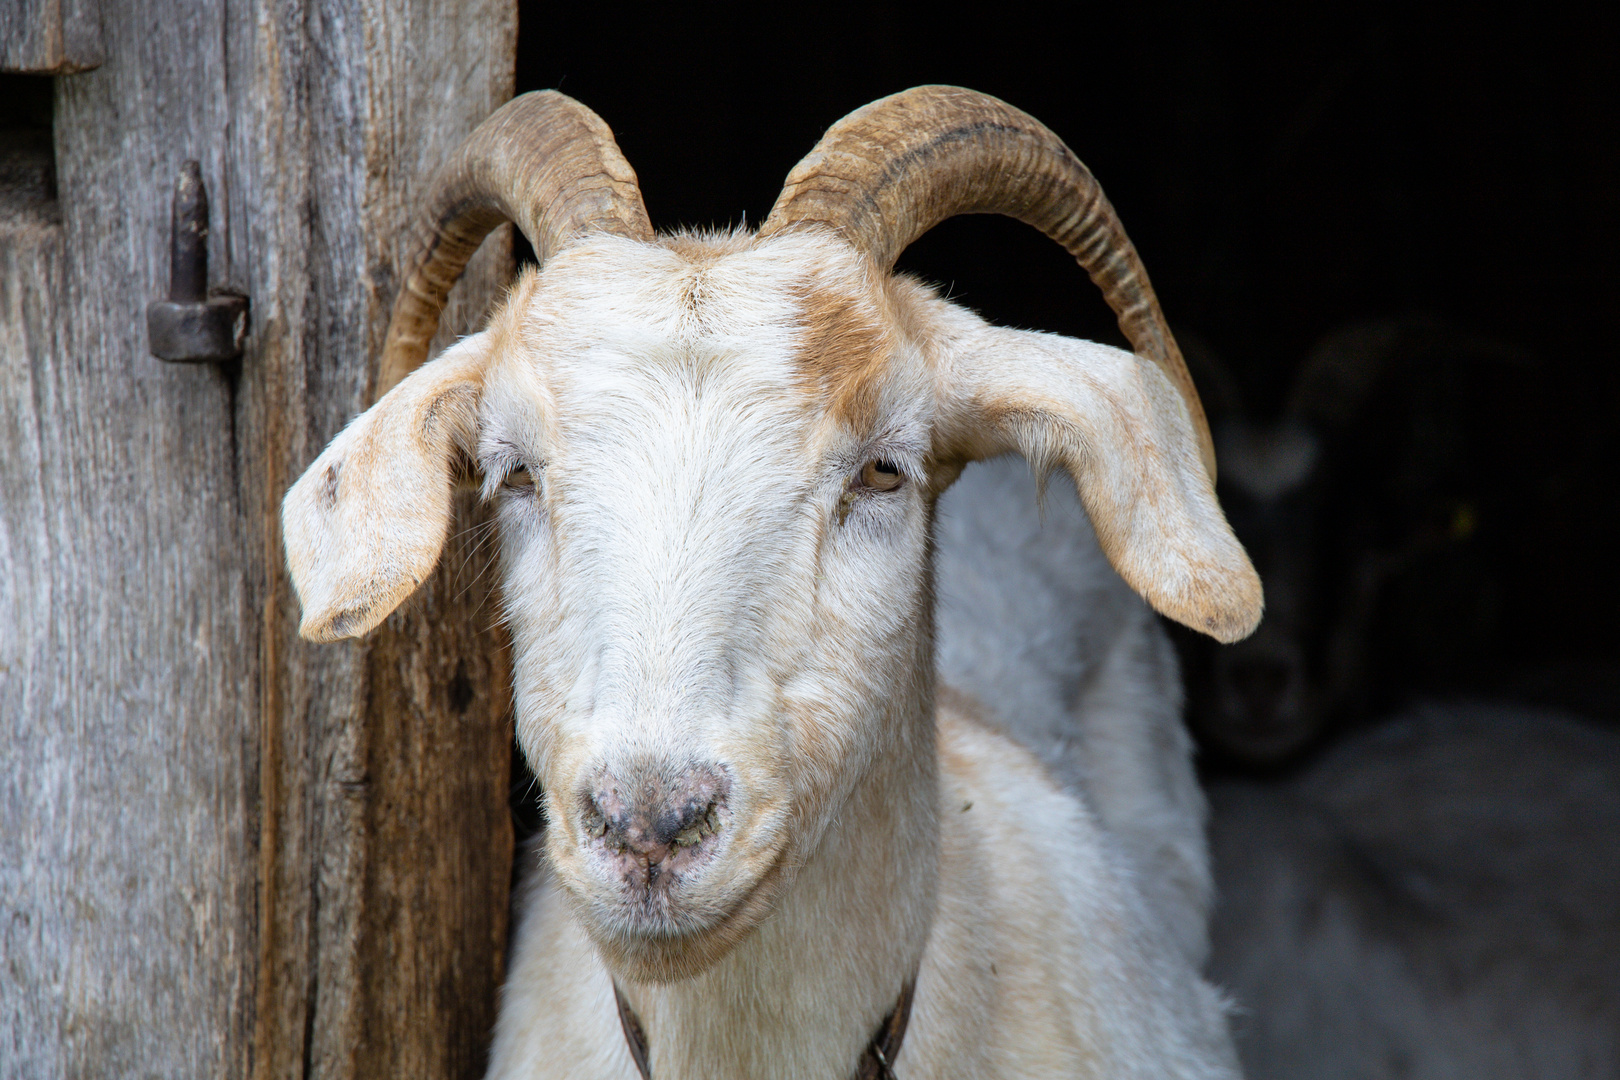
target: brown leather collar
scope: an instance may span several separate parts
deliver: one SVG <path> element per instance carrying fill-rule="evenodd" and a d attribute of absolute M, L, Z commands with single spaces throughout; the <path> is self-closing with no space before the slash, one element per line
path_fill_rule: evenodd
<path fill-rule="evenodd" d="M 854 1072 L 852 1080 L 895 1080 L 892 1064 L 900 1051 L 909 1020 L 916 978 L 914 973 L 905 983 L 893 1009 L 883 1020 L 867 1046 Z M 620 1023 L 630 1053 L 643 1080 L 652 1080 L 648 1060 L 648 1042 L 644 1028 L 615 980 L 613 984 Z"/>

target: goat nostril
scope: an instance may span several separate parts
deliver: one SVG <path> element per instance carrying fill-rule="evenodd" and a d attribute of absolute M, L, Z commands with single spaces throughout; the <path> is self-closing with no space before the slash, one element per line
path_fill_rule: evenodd
<path fill-rule="evenodd" d="M 692 766 L 675 773 L 654 767 L 604 775 L 599 786 L 579 792 L 578 820 L 582 841 L 609 859 L 609 872 L 624 875 L 626 882 L 649 885 L 668 871 L 697 865 L 691 860 L 705 850 L 705 843 L 721 831 L 729 785 L 723 773 L 712 767 Z"/>
<path fill-rule="evenodd" d="M 619 854 L 630 855 L 650 865 L 659 863 L 676 851 L 694 848 L 721 831 L 720 799 L 715 799 L 678 810 L 665 809 L 660 813 L 619 806 L 610 794 L 603 793 L 584 798 L 580 818 L 581 828 L 587 838 L 604 843 L 608 849 Z"/>
<path fill-rule="evenodd" d="M 596 799 L 587 797 L 582 817 L 582 825 L 587 835 L 593 838 L 601 838 L 607 832 L 607 819 Z"/>
<path fill-rule="evenodd" d="M 695 818 L 688 821 L 674 837 L 673 844 L 677 847 L 694 847 L 707 837 L 719 833 L 719 816 L 717 803 L 711 802 Z"/>

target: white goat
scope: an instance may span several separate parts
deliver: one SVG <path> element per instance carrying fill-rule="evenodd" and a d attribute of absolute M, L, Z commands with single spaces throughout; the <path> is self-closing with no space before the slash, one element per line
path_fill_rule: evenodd
<path fill-rule="evenodd" d="M 1157 922 L 1173 936 L 1194 968 L 1202 968 L 1208 951 L 1207 923 L 1213 890 L 1205 835 L 1206 803 L 1192 766 L 1192 743 L 1182 722 L 1182 687 L 1175 649 L 1155 616 L 1108 565 L 1068 477 L 1052 476 L 1040 504 L 1034 475 L 1021 459 L 1011 456 L 971 465 L 937 503 L 936 534 L 938 675 L 945 684 L 968 695 L 1012 736 L 1035 753 L 1067 790 L 1081 798 L 1126 864 Z"/>
<path fill-rule="evenodd" d="M 935 501 L 970 461 L 1019 451 L 1040 471 L 1067 469 L 1113 567 L 1160 611 L 1227 641 L 1248 633 L 1260 615 L 1259 582 L 1213 499 L 1208 430 L 1139 261 L 1092 177 L 1050 131 L 1002 102 L 956 88 L 927 86 L 873 104 L 840 121 L 798 167 L 759 234 L 654 236 L 629 167 L 595 114 L 553 92 L 517 98 L 480 127 L 441 174 L 420 262 L 401 293 L 383 360 L 382 399 L 333 441 L 286 497 L 283 526 L 308 638 L 327 641 L 372 629 L 433 569 L 446 535 L 455 476 L 477 472 L 499 511 L 505 609 L 513 640 L 518 739 L 546 790 L 545 858 L 530 876 L 491 1061 L 495 1076 L 818 1077 L 1228 1077 L 1235 1069 L 1219 1000 L 1153 917 L 1127 861 L 1083 804 L 1054 785 L 1033 755 L 980 723 L 966 699 L 934 692 L 932 533 Z M 992 326 L 890 270 L 901 249 L 936 222 L 959 212 L 1006 212 L 1041 228 L 1075 254 L 1102 288 L 1138 353 Z M 544 266 L 522 276 L 487 328 L 417 370 L 448 289 L 485 233 L 506 218 L 524 228 Z"/>

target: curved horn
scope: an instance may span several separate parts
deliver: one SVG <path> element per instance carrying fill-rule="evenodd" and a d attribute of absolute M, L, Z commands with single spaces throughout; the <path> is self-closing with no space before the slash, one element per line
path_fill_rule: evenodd
<path fill-rule="evenodd" d="M 599 231 L 645 241 L 654 235 L 633 170 L 620 151 L 608 126 L 591 110 L 555 90 L 524 94 L 503 105 L 473 131 L 436 175 L 419 228 L 420 242 L 396 301 L 380 362 L 376 393 L 379 398 L 423 362 L 450 290 L 487 234 L 505 221 L 513 221 L 529 240 L 541 264 L 578 234 Z"/>
<path fill-rule="evenodd" d="M 758 235 L 763 238 L 801 222 L 818 222 L 839 231 L 887 271 L 910 244 L 941 221 L 963 213 L 1001 213 L 1038 228 L 1072 254 L 1103 293 L 1135 353 L 1156 363 L 1180 390 L 1198 434 L 1203 461 L 1213 482 L 1215 471 L 1213 443 L 1197 392 L 1160 308 L 1142 263 L 1096 179 L 1057 136 L 1031 116 L 989 95 L 953 86 L 920 86 L 871 103 L 833 124 L 810 154 L 797 164 Z"/>

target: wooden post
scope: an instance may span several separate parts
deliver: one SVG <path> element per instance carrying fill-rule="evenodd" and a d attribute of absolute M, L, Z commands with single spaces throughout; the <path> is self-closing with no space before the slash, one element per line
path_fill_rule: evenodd
<path fill-rule="evenodd" d="M 277 512 L 284 489 L 366 400 L 411 213 L 438 160 L 511 92 L 516 15 L 505 0 L 229 0 L 219 5 L 101 0 L 104 65 L 55 80 L 54 191 L 0 195 L 0 724 L 8 765 L 0 796 L 0 1033 L 6 1076 L 469 1077 L 481 1072 L 504 946 L 512 837 L 505 803 L 510 748 L 507 659 L 488 588 L 487 558 L 458 526 L 437 577 L 365 643 L 315 647 L 296 640 L 297 607 L 284 568 Z M 168 202 L 180 162 L 198 158 L 213 201 L 212 284 L 249 295 L 251 328 L 244 358 L 226 367 L 165 365 L 146 352 L 144 306 L 167 288 Z M 487 242 L 453 301 L 445 337 L 474 327 L 511 270 L 508 233 Z"/>

